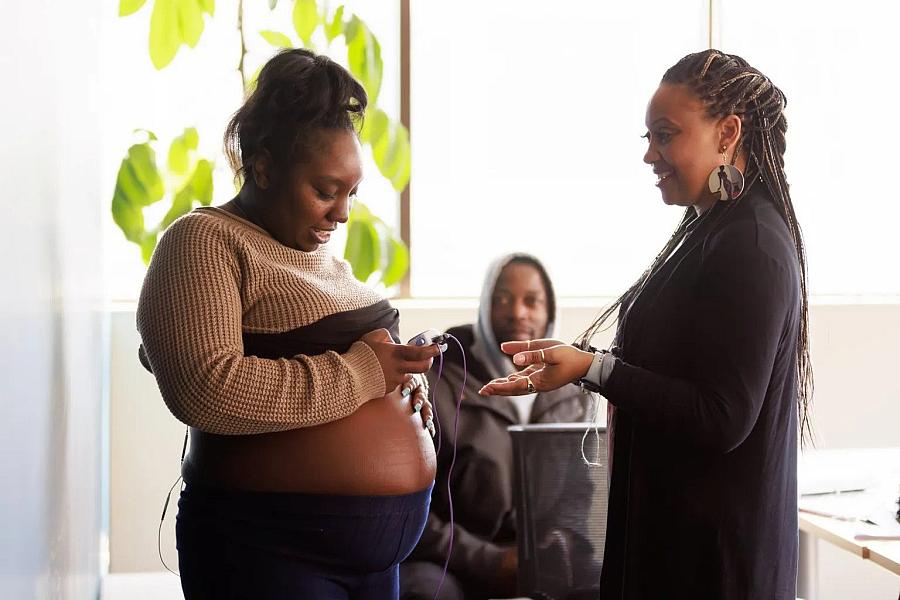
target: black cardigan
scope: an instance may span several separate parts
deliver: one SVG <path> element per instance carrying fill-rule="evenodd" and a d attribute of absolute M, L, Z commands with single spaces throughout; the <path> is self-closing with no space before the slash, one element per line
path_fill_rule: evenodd
<path fill-rule="evenodd" d="M 645 287 L 628 310 L 623 309 L 616 338 L 622 354 L 603 390 L 616 412 L 611 424 L 614 437 L 608 528 L 601 586 L 601 599 L 739 599 L 778 600 L 795 598 L 798 541 L 796 469 L 797 453 L 797 339 L 800 316 L 799 263 L 788 228 L 761 183 L 731 207 L 718 203 Z"/>

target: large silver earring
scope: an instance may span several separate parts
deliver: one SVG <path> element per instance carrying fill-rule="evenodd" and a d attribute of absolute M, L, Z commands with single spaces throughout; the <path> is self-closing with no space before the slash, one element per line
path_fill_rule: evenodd
<path fill-rule="evenodd" d="M 720 201 L 726 201 L 733 200 L 740 196 L 744 188 L 744 175 L 736 166 L 727 163 L 726 148 L 722 148 L 722 164 L 711 172 L 708 179 L 708 188 L 711 193 L 717 195 Z"/>

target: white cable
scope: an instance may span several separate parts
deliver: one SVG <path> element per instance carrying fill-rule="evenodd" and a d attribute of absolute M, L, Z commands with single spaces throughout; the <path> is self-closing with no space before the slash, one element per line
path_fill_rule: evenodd
<path fill-rule="evenodd" d="M 591 461 L 587 456 L 585 452 L 585 444 L 589 433 L 593 430 L 596 443 L 595 457 L 600 457 L 600 440 L 599 427 L 597 422 L 599 417 L 600 407 L 600 394 L 592 392 L 588 392 L 592 397 L 592 404 L 590 414 L 590 424 L 585 431 L 581 443 L 581 453 L 584 463 L 589 466 L 598 467 L 604 466 L 603 463 Z"/>

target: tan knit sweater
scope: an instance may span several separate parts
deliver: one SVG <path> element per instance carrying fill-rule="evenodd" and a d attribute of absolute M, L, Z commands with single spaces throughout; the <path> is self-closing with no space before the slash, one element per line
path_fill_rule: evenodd
<path fill-rule="evenodd" d="M 383 372 L 370 346 L 358 341 L 344 354 L 330 353 L 273 360 L 243 356 L 242 332 L 279 333 L 307 325 L 335 313 L 367 307 L 380 301 L 382 297 L 353 278 L 349 265 L 333 256 L 325 245 L 313 252 L 296 251 L 279 243 L 261 229 L 219 208 L 198 209 L 171 224 L 159 242 L 143 284 L 137 311 L 137 327 L 164 400 L 175 417 L 186 424 L 215 434 L 249 434 L 285 430 L 330 422 L 352 414 L 362 403 L 386 394 Z"/>

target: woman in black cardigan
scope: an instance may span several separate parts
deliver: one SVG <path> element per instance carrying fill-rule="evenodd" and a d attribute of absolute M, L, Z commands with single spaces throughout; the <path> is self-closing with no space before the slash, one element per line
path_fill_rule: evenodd
<path fill-rule="evenodd" d="M 643 160 L 654 168 L 664 203 L 688 207 L 678 228 L 647 272 L 587 330 L 578 348 L 550 339 L 504 345 L 522 371 L 488 384 L 481 393 L 511 395 L 552 389 L 577 380 L 603 394 L 610 402 L 611 476 L 608 527 L 600 597 L 604 599 L 739 599 L 778 600 L 795 598 L 798 539 L 796 469 L 798 432 L 808 431 L 807 406 L 811 385 L 807 340 L 807 302 L 804 250 L 784 171 L 785 132 L 784 95 L 770 80 L 740 58 L 709 50 L 687 56 L 666 72 L 646 111 L 648 149 Z M 590 339 L 616 310 L 619 322 L 612 352 L 589 347 Z"/>

